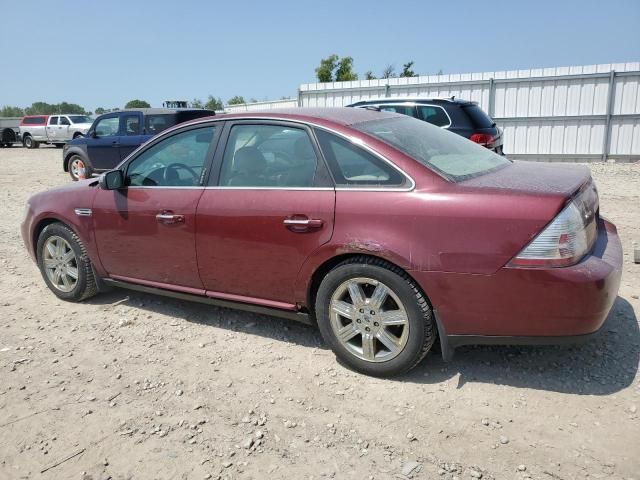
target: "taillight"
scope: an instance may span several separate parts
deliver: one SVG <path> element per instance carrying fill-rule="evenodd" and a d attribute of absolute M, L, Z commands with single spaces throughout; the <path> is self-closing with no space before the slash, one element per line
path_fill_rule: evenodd
<path fill-rule="evenodd" d="M 470 136 L 470 140 L 474 142 L 475 143 L 485 146 L 490 144 L 494 141 L 494 137 L 490 134 L 480 133 L 475 133 Z"/>
<path fill-rule="evenodd" d="M 597 235 L 597 213 L 599 204 L 597 192 L 593 183 L 589 182 L 569 204 L 556 216 L 552 222 L 529 243 L 520 253 L 509 262 L 508 267 L 561 267 L 573 265 L 581 260 L 592 248 Z"/>

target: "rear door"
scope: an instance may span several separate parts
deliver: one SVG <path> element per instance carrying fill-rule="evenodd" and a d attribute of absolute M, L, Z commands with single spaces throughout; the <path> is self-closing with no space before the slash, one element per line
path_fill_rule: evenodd
<path fill-rule="evenodd" d="M 48 140 L 53 141 L 57 139 L 59 135 L 58 132 L 58 128 L 59 116 L 50 116 L 46 128 L 46 136 Z"/>
<path fill-rule="evenodd" d="M 91 165 L 94 170 L 108 170 L 114 168 L 120 161 L 120 132 L 119 114 L 113 113 L 104 116 L 94 123 L 90 137 L 87 142 L 87 151 Z"/>
<path fill-rule="evenodd" d="M 206 189 L 198 204 L 196 246 L 200 276 L 209 296 L 249 302 L 282 308 L 295 309 L 294 285 L 302 264 L 311 253 L 330 240 L 333 231 L 335 200 L 335 191 L 314 139 L 306 126 L 275 121 L 249 122 L 227 122 L 224 136 L 226 143 L 221 142 L 214 165 L 221 169 L 210 177 L 210 187 Z"/>
<path fill-rule="evenodd" d="M 58 133 L 55 139 L 62 141 L 67 141 L 71 139 L 69 131 L 71 123 L 68 117 L 64 116 L 59 116 L 59 124 Z"/>
<path fill-rule="evenodd" d="M 143 135 L 143 116 L 141 112 L 131 112 L 120 115 L 120 146 L 119 151 L 120 159 L 124 159 L 146 140 L 151 137 Z"/>

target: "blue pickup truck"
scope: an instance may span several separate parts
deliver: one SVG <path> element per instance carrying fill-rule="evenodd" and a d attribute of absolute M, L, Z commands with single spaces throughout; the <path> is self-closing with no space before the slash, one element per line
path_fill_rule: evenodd
<path fill-rule="evenodd" d="M 139 146 L 161 131 L 180 123 L 202 117 L 215 115 L 215 111 L 199 109 L 140 108 L 142 109 L 128 109 L 104 114 L 96 118 L 86 135 L 66 143 L 63 149 L 63 170 L 68 172 L 73 180 L 90 177 L 94 174 L 113 169 L 125 158 Z"/>

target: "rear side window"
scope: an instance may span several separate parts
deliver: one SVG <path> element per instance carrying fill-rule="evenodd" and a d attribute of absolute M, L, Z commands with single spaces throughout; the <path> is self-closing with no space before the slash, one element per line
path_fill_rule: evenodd
<path fill-rule="evenodd" d="M 134 114 L 135 115 L 123 115 L 121 118 L 122 126 L 122 130 L 126 136 L 135 136 L 140 134 L 140 123 L 139 116 Z"/>
<path fill-rule="evenodd" d="M 40 117 L 27 117 L 23 118 L 22 123 L 22 124 L 27 125 L 44 125 L 46 122 L 46 117 L 42 116 L 38 116 Z"/>
<path fill-rule="evenodd" d="M 168 114 L 158 114 L 154 115 L 146 115 L 144 120 L 145 128 L 145 132 L 151 135 L 155 135 L 170 127 L 175 125 L 177 123 L 174 115 Z"/>
<path fill-rule="evenodd" d="M 493 120 L 477 105 L 473 104 L 462 106 L 463 111 L 468 115 L 471 120 L 474 127 L 477 128 L 492 128 L 494 124 Z"/>
<path fill-rule="evenodd" d="M 316 135 L 323 153 L 333 174 L 336 186 L 349 187 L 372 186 L 398 186 L 403 184 L 407 181 L 401 173 L 381 159 L 365 150 L 338 136 L 320 129 L 316 129 Z"/>
<path fill-rule="evenodd" d="M 441 127 L 445 127 L 451 125 L 451 121 L 443 107 L 432 105 L 418 105 L 418 118 L 422 120 L 437 126 Z"/>
<path fill-rule="evenodd" d="M 396 113 L 411 116 L 415 116 L 415 107 L 406 105 L 383 105 L 385 104 L 379 106 L 380 111 Z"/>
<path fill-rule="evenodd" d="M 58 125 L 58 118 L 60 117 L 54 116 L 49 118 L 49 125 Z"/>

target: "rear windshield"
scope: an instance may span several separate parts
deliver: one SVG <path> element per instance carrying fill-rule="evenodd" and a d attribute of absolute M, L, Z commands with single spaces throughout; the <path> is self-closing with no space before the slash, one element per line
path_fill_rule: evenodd
<path fill-rule="evenodd" d="M 473 104 L 461 106 L 463 109 L 471 119 L 472 123 L 475 128 L 492 128 L 494 124 L 493 120 L 477 105 Z"/>
<path fill-rule="evenodd" d="M 463 137 L 413 118 L 402 116 L 353 124 L 352 127 L 376 138 L 392 146 L 448 179 L 455 182 L 476 177 L 504 167 L 510 164 L 509 160 Z"/>
<path fill-rule="evenodd" d="M 176 119 L 174 114 L 154 114 L 152 115 L 145 115 L 144 120 L 145 126 L 145 130 L 147 134 L 155 135 L 168 128 L 176 124 Z"/>
<path fill-rule="evenodd" d="M 23 118 L 22 123 L 25 125 L 44 125 L 46 122 L 46 117 L 27 117 Z"/>

